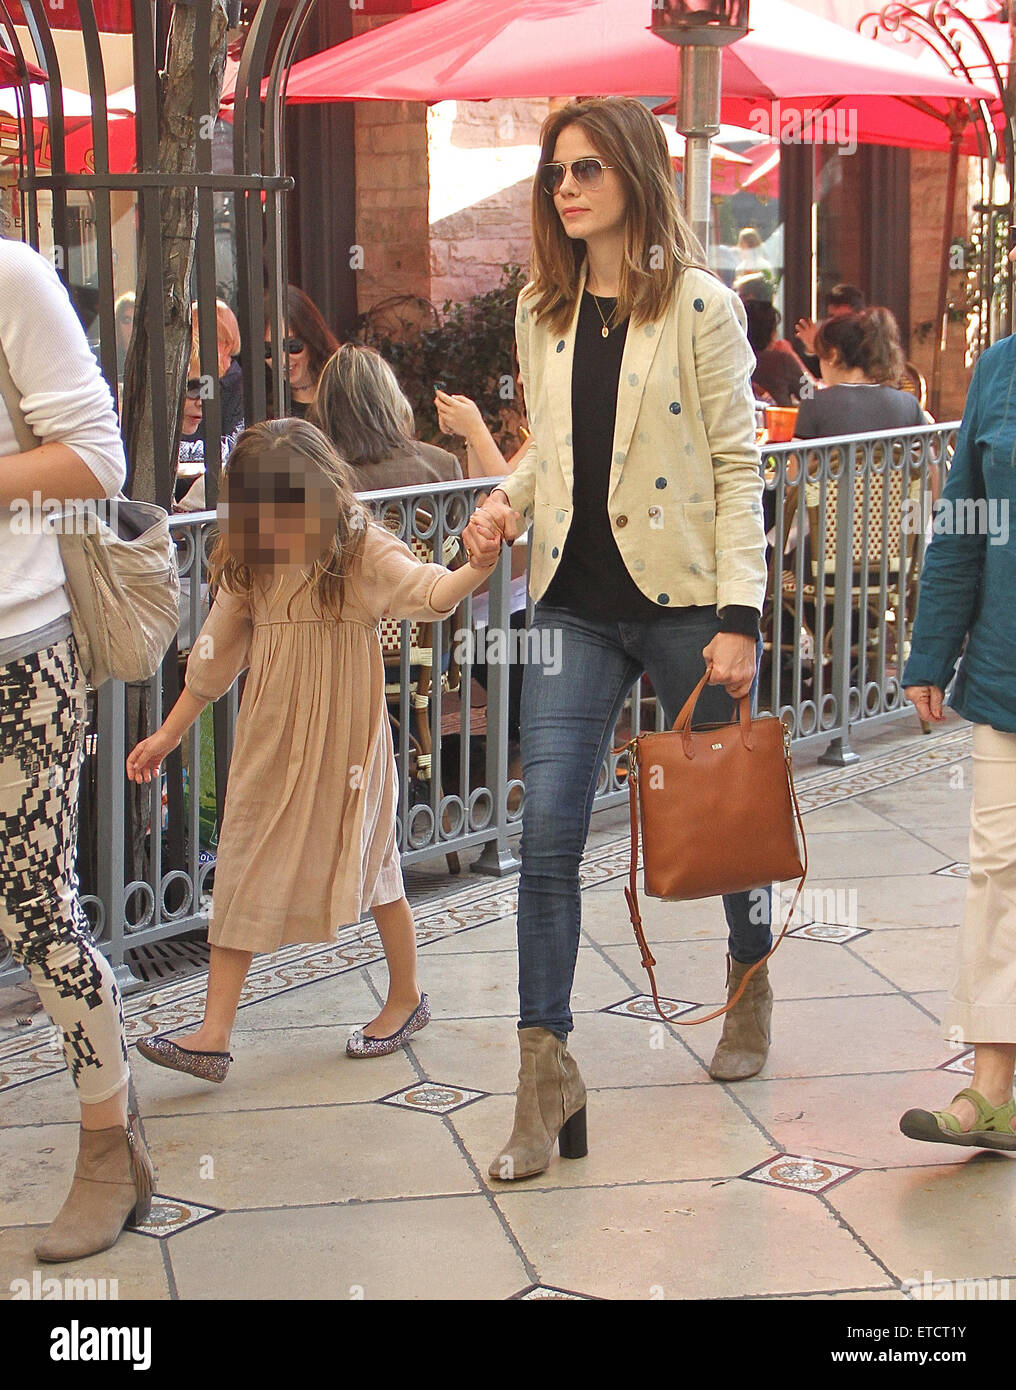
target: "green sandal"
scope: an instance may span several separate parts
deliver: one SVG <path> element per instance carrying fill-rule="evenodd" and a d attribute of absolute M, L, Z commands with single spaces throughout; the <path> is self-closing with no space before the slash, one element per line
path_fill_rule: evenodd
<path fill-rule="evenodd" d="M 915 1140 L 991 1149 L 1016 1151 L 1016 1133 L 1010 1126 L 1016 1111 L 1016 1099 L 1012 1098 L 1000 1107 L 993 1107 L 975 1090 L 968 1088 L 959 1092 L 952 1100 L 966 1099 L 973 1105 L 975 1112 L 974 1129 L 963 1131 L 959 1121 L 952 1113 L 914 1109 L 909 1110 L 900 1118 L 899 1127 L 904 1135 Z"/>

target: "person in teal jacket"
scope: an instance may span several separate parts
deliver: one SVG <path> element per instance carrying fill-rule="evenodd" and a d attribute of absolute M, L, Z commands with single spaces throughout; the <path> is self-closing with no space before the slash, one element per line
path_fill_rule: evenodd
<path fill-rule="evenodd" d="M 973 725 L 973 780 L 967 901 L 958 943 L 958 967 L 944 1022 L 949 1040 L 975 1046 L 974 1080 L 942 1111 L 909 1110 L 900 1120 L 901 1131 L 912 1139 L 1016 1151 L 1016 1104 L 1012 1096 L 1016 1054 L 1016 629 L 1016 541 L 1010 527 L 1016 511 L 1016 336 L 1010 336 L 984 352 L 975 368 L 947 484 L 936 507 L 935 535 L 925 560 L 910 655 L 902 675 L 905 692 L 923 720 L 941 721 L 943 696 L 960 661 L 949 704 Z"/>

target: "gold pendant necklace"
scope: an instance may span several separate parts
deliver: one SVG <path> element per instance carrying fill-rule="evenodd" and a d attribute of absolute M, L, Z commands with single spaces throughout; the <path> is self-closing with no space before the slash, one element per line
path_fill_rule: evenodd
<path fill-rule="evenodd" d="M 598 298 L 590 292 L 591 297 L 592 297 L 602 324 L 601 336 L 605 339 L 607 339 L 611 330 L 612 323 L 609 324 L 607 319 L 604 319 Z M 613 320 L 617 307 L 616 302 L 614 308 L 611 312 L 609 320 Z"/>

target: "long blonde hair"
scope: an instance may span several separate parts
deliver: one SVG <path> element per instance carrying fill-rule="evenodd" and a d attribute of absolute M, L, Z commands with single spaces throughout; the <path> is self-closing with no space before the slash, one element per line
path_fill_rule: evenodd
<path fill-rule="evenodd" d="M 354 467 L 378 463 L 411 444 L 414 437 L 413 410 L 388 362 L 374 348 L 346 342 L 329 358 L 322 369 L 315 398 L 307 417 L 329 437 L 342 456 Z"/>
<path fill-rule="evenodd" d="M 259 423 L 244 430 L 232 451 L 223 478 L 223 491 L 220 503 L 220 534 L 210 556 L 210 582 L 237 594 L 249 595 L 273 576 L 273 558 L 263 549 L 258 513 L 264 503 L 295 503 L 306 507 L 307 521 L 330 538 L 315 558 L 286 611 L 289 617 L 293 600 L 309 587 L 314 608 L 337 619 L 341 616 L 345 580 L 362 545 L 371 516 L 355 496 L 352 473 L 321 430 L 304 420 L 288 418 Z"/>
<path fill-rule="evenodd" d="M 682 212 L 675 189 L 673 167 L 660 123 L 640 101 L 625 96 L 574 101 L 548 116 L 541 131 L 541 165 L 552 161 L 557 139 L 566 126 L 581 126 L 604 163 L 614 168 L 623 182 L 627 205 L 624 247 L 618 297 L 617 322 L 631 314 L 633 324 L 645 323 L 662 316 L 684 269 L 692 265 L 707 270 L 704 253 Z M 567 236 L 553 200 L 536 178 L 532 194 L 532 251 L 533 311 L 538 318 L 545 315 L 552 330 L 561 333 L 571 320 L 578 296 L 579 271 L 585 256 L 585 242 Z"/>

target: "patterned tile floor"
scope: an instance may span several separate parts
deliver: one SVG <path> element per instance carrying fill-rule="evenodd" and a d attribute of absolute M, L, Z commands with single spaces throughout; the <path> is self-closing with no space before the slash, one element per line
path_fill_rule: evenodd
<path fill-rule="evenodd" d="M 576 978 L 574 1051 L 589 1089 L 590 1154 L 516 1186 L 488 1181 L 486 1166 L 510 1129 L 516 1066 L 515 879 L 452 878 L 447 892 L 417 905 L 422 981 L 432 1000 L 434 1019 L 406 1051 L 385 1059 L 352 1062 L 343 1055 L 347 1033 L 375 1012 L 386 980 L 381 949 L 368 924 L 346 929 L 334 946 L 289 949 L 257 963 L 244 992 L 227 1083 L 214 1088 L 136 1060 L 135 1077 L 150 1145 L 159 1168 L 158 1197 L 146 1227 L 62 1275 L 117 1278 L 121 1299 L 300 1298 L 580 1299 L 825 1297 L 903 1299 L 928 1279 L 1016 1279 L 1015 1171 L 1006 1156 L 911 1143 L 898 1133 L 897 1118 L 908 1106 L 943 1104 L 969 1074 L 970 1052 L 945 1042 L 938 1021 L 963 902 L 970 771 L 970 729 L 953 719 L 929 738 L 901 724 L 858 742 L 863 761 L 843 771 L 805 762 L 797 769 L 813 873 L 795 922 L 772 966 L 777 999 L 771 1060 L 760 1077 L 734 1086 L 711 1083 L 706 1070 L 721 1023 L 688 1028 L 654 1015 L 621 893 L 628 857 L 625 809 L 597 816 L 583 868 L 583 933 Z M 41 1022 L 0 1041 L 0 1294 L 33 1271 L 32 1244 L 60 1201 L 73 1161 L 76 1110 L 51 1027 Z M 719 904 L 670 905 L 643 899 L 661 993 L 676 1019 L 722 995 L 725 941 Z M 197 974 L 131 997 L 127 1004 L 128 1039 L 191 1027 L 199 1016 L 205 980 Z"/>

